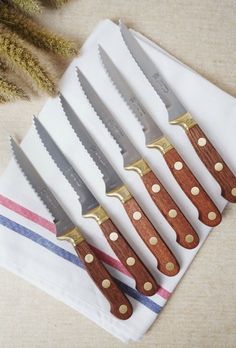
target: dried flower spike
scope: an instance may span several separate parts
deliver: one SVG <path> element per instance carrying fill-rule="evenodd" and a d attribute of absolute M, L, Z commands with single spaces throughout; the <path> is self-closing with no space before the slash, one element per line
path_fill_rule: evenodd
<path fill-rule="evenodd" d="M 17 30 L 17 34 L 32 43 L 36 46 L 60 55 L 65 56 L 77 55 L 77 49 L 74 43 L 52 33 L 48 31 L 41 26 L 35 22 L 30 18 L 22 13 L 20 13 L 16 10 L 6 5 L 2 5 L 0 13 L 0 20 L 6 21 L 3 23 L 12 29 Z"/>
<path fill-rule="evenodd" d="M 46 91 L 50 95 L 56 95 L 56 88 L 54 83 L 51 79 L 48 74 L 40 64 L 37 57 L 33 56 L 31 52 L 24 46 L 23 46 L 21 41 L 16 35 L 4 28 L 4 26 L 0 24 L 0 54 L 3 54 L 7 60 L 8 60 L 19 68 L 26 74 L 35 82 L 39 89 Z"/>
<path fill-rule="evenodd" d="M 26 94 L 22 89 L 18 87 L 13 83 L 0 76 L 0 93 L 4 98 L 9 99 L 29 99 Z"/>
<path fill-rule="evenodd" d="M 62 7 L 64 5 L 69 1 L 67 0 L 49 0 L 49 1 L 51 5 L 52 6 L 58 8 Z"/>
<path fill-rule="evenodd" d="M 8 0 L 8 2 L 16 7 L 29 14 L 37 14 L 42 12 L 41 6 L 39 2 L 36 0 Z"/>

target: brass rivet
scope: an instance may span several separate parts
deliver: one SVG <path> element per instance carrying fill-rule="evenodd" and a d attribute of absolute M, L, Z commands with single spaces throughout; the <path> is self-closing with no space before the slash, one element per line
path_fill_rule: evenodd
<path fill-rule="evenodd" d="M 119 312 L 122 314 L 123 314 L 127 313 L 128 309 L 128 307 L 127 306 L 123 304 L 123 306 L 122 304 L 119 308 Z"/>
<path fill-rule="evenodd" d="M 152 190 L 154 193 L 158 193 L 159 192 L 161 188 L 160 189 L 160 185 L 156 184 L 152 185 Z"/>
<path fill-rule="evenodd" d="M 215 212 L 212 212 L 208 213 L 208 219 L 211 220 L 215 220 L 216 218 L 216 213 Z"/>
<path fill-rule="evenodd" d="M 219 172 L 222 171 L 223 168 L 223 164 L 219 162 L 215 164 L 214 169 Z"/>
<path fill-rule="evenodd" d="M 88 263 L 92 263 L 94 259 L 94 256 L 91 254 L 87 254 L 85 257 L 85 262 Z"/>
<path fill-rule="evenodd" d="M 140 220 L 142 216 L 140 212 L 138 211 L 137 211 L 133 213 L 133 216 L 134 220 Z"/>
<path fill-rule="evenodd" d="M 111 232 L 109 236 L 110 240 L 112 241 L 116 241 L 118 238 L 118 234 L 115 232 Z"/>
<path fill-rule="evenodd" d="M 144 284 L 144 288 L 146 291 L 150 291 L 153 287 L 151 283 L 152 282 L 145 282 Z"/>
<path fill-rule="evenodd" d="M 136 261 L 135 262 L 135 258 L 131 257 L 128 257 L 126 261 L 127 265 L 132 266 L 134 265 Z"/>
<path fill-rule="evenodd" d="M 185 241 L 188 243 L 192 243 L 194 241 L 194 237 L 190 234 L 189 234 L 185 236 Z"/>
<path fill-rule="evenodd" d="M 104 279 L 102 282 L 102 287 L 105 288 L 109 288 L 111 284 L 109 279 Z"/>
<path fill-rule="evenodd" d="M 191 190 L 191 194 L 195 196 L 198 195 L 200 191 L 198 187 L 192 187 Z"/>
<path fill-rule="evenodd" d="M 236 187 L 231 190 L 231 194 L 234 196 L 236 196 Z"/>
<path fill-rule="evenodd" d="M 174 218 L 177 216 L 177 211 L 175 209 L 171 209 L 168 213 L 169 217 Z"/>
<path fill-rule="evenodd" d="M 173 263 L 172 262 L 168 262 L 166 265 L 166 269 L 169 271 L 172 271 L 174 268 L 175 267 Z"/>
<path fill-rule="evenodd" d="M 174 163 L 174 168 L 177 170 L 181 170 L 183 167 L 183 163 L 179 161 L 178 161 Z"/>
<path fill-rule="evenodd" d="M 201 147 L 205 146 L 207 142 L 206 138 L 199 138 L 198 141 L 198 145 Z"/>
<path fill-rule="evenodd" d="M 152 245 L 156 245 L 158 243 L 158 239 L 156 237 L 152 237 L 149 239 L 149 243 Z"/>

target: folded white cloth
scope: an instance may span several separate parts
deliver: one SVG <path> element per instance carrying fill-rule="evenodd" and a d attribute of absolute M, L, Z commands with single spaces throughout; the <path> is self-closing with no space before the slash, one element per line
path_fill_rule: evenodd
<path fill-rule="evenodd" d="M 0 265 L 19 275 L 38 287 L 87 316 L 122 341 L 139 340 L 153 323 L 209 233 L 211 229 L 203 225 L 197 218 L 197 211 L 176 183 L 158 151 L 145 148 L 144 137 L 140 125 L 122 100 L 104 71 L 99 58 L 97 44 L 101 44 L 127 79 L 141 100 L 171 140 L 221 210 L 225 207 L 226 202 L 220 195 L 220 187 L 210 175 L 195 153 L 182 128 L 168 125 L 166 109 L 130 55 L 121 37 L 118 27 L 108 19 L 99 24 L 82 47 L 80 55 L 70 64 L 61 81 L 61 90 L 109 158 L 162 236 L 174 252 L 181 266 L 181 271 L 177 276 L 170 278 L 163 275 L 157 269 L 154 257 L 148 251 L 134 229 L 117 199 L 105 197 L 105 187 L 100 173 L 68 124 L 57 98 L 49 100 L 40 113 L 39 117 L 60 147 L 99 199 L 114 221 L 152 272 L 160 286 L 158 293 L 150 298 L 141 295 L 135 290 L 134 282 L 109 247 L 95 221 L 81 217 L 81 208 L 77 196 L 45 150 L 32 126 L 22 143 L 24 150 L 63 206 L 85 234 L 90 244 L 96 247 L 98 254 L 114 277 L 118 279 L 123 290 L 127 293 L 134 307 L 134 312 L 131 318 L 126 321 L 121 321 L 113 317 L 109 311 L 109 305 L 85 272 L 73 248 L 69 243 L 57 241 L 51 216 L 24 177 L 13 159 L 0 179 Z M 140 34 L 135 33 L 142 47 L 159 67 L 179 98 L 200 124 L 233 171 L 236 172 L 236 159 L 235 154 L 236 104 L 235 99 L 218 88 L 178 61 Z M 158 175 L 191 222 L 200 236 L 200 246 L 193 250 L 187 250 L 178 245 L 175 240 L 175 233 L 162 216 L 148 195 L 138 175 L 123 169 L 122 157 L 117 146 L 88 103 L 78 82 L 75 70 L 76 65 L 80 67 L 107 105 L 121 121 L 134 143 Z"/>

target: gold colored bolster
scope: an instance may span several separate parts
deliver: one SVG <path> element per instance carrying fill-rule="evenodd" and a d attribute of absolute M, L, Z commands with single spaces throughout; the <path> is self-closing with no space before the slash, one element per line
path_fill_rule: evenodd
<path fill-rule="evenodd" d="M 185 131 L 187 131 L 191 128 L 196 125 L 196 124 L 195 120 L 194 120 L 189 112 L 188 112 L 183 115 L 170 122 L 173 125 L 178 125 L 184 128 Z"/>
<path fill-rule="evenodd" d="M 137 161 L 130 165 L 125 167 L 125 169 L 129 170 L 133 170 L 137 172 L 141 176 L 143 176 L 151 171 L 150 167 L 148 165 L 144 160 L 145 159 L 141 159 Z"/>
<path fill-rule="evenodd" d="M 74 246 L 78 245 L 79 244 L 83 241 L 84 241 L 84 238 L 81 233 L 78 227 L 73 228 L 75 229 L 70 230 L 63 235 L 64 236 L 56 237 L 60 240 L 65 240 L 70 242 Z"/>
<path fill-rule="evenodd" d="M 122 186 L 107 193 L 106 192 L 107 196 L 112 196 L 116 197 L 120 199 L 122 203 L 126 203 L 128 200 L 132 198 L 131 194 L 130 193 L 124 184 L 123 186 Z"/>
<path fill-rule="evenodd" d="M 83 217 L 93 218 L 99 223 L 97 224 L 101 224 L 110 218 L 108 216 L 104 209 L 100 206 L 97 207 L 91 210 L 86 214 L 83 215 Z"/>
<path fill-rule="evenodd" d="M 158 139 L 152 143 L 147 146 L 149 148 L 157 148 L 163 155 L 167 153 L 167 152 L 173 148 L 173 147 L 169 141 L 164 137 L 162 137 Z"/>

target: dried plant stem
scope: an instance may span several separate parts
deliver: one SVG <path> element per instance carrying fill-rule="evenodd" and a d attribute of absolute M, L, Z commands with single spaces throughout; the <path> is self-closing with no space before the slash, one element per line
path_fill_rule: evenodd
<path fill-rule="evenodd" d="M 37 14 L 42 12 L 41 6 L 40 3 L 36 0 L 8 0 L 9 3 L 14 5 L 14 6 L 19 8 L 23 11 L 30 14 Z"/>
<path fill-rule="evenodd" d="M 7 60 L 11 62 L 19 68 L 26 74 L 35 82 L 39 89 L 46 91 L 49 95 L 56 95 L 56 88 L 54 83 L 48 74 L 40 64 L 38 60 L 27 48 L 23 46 L 21 41 L 16 35 L 9 31 L 2 25 L 0 25 L 0 54 L 3 54 Z"/>
<path fill-rule="evenodd" d="M 0 20 L 4 21 L 5 25 L 16 31 L 18 35 L 22 36 L 25 39 L 32 43 L 36 46 L 60 55 L 65 56 L 77 55 L 77 49 L 73 43 L 46 30 L 41 26 L 35 22 L 30 18 L 22 13 L 20 13 L 16 10 L 6 5 L 2 5 L 0 9 Z"/>
<path fill-rule="evenodd" d="M 0 94 L 7 99 L 28 99 L 28 98 L 24 91 L 20 88 L 15 85 L 15 84 L 0 76 Z"/>

